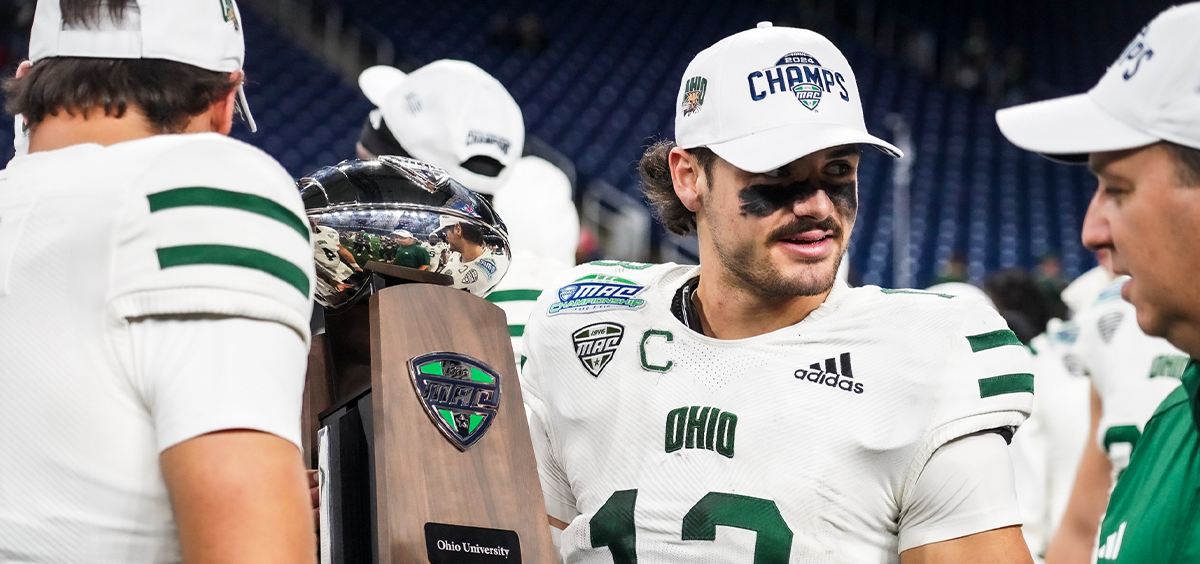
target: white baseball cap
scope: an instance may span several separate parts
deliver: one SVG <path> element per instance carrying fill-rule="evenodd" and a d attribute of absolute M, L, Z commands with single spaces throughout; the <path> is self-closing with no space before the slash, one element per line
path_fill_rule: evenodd
<path fill-rule="evenodd" d="M 1085 161 L 1088 153 L 1131 149 L 1164 140 L 1200 149 L 1200 30 L 1200 3 L 1194 2 L 1168 9 L 1161 13 L 1138 34 L 1095 86 L 1089 92 L 998 110 L 996 120 L 1002 133 L 1017 147 L 1067 161 Z"/>
<path fill-rule="evenodd" d="M 245 53 L 241 16 L 234 0 L 139 0 L 126 6 L 121 23 L 111 21 L 106 5 L 100 9 L 98 22 L 89 26 L 68 26 L 63 22 L 59 0 L 38 0 L 32 25 L 28 59 L 34 64 L 43 59 L 53 57 L 72 57 L 126 59 L 162 59 L 188 64 L 215 72 L 234 72 L 242 69 Z M 257 130 L 246 101 L 244 91 L 239 84 L 237 101 L 252 132 Z"/>
<path fill-rule="evenodd" d="M 487 194 L 494 194 L 503 184 L 509 169 L 522 155 L 525 139 L 523 116 L 516 102 L 500 82 L 472 63 L 454 60 L 438 60 L 407 74 L 390 66 L 377 66 L 366 69 L 359 75 L 359 85 L 365 96 L 381 111 L 384 123 L 398 142 L 412 157 L 445 169 L 451 176 L 470 189 Z M 493 159 L 500 164 L 499 170 L 478 166 L 470 159 Z"/>
<path fill-rule="evenodd" d="M 844 56 L 827 38 L 810 30 L 774 26 L 769 22 L 760 22 L 757 28 L 737 33 L 700 52 L 686 69 L 677 99 L 675 128 L 677 145 L 685 149 L 704 146 L 738 168 L 753 173 L 768 172 L 814 152 L 844 144 L 866 143 L 895 158 L 903 155 L 897 147 L 867 133 L 854 73 Z"/>

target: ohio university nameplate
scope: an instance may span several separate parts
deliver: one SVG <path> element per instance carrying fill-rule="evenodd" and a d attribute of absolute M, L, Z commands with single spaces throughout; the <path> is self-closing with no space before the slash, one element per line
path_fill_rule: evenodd
<path fill-rule="evenodd" d="M 521 564 L 520 542 L 516 531 L 474 527 L 435 523 L 425 523 L 425 532 L 429 564 Z"/>

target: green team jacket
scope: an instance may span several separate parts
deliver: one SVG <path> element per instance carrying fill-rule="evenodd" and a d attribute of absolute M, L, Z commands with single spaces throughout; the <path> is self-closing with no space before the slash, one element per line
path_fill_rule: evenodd
<path fill-rule="evenodd" d="M 1097 553 L 1098 563 L 1113 562 L 1124 564 L 1159 563 L 1200 563 L 1200 435 L 1197 430 L 1197 421 L 1200 417 L 1200 399 L 1197 394 L 1200 379 L 1195 358 L 1188 365 L 1182 378 L 1183 383 L 1166 398 L 1148 422 L 1132 453 L 1129 466 L 1121 475 L 1112 494 L 1101 529 Z"/>

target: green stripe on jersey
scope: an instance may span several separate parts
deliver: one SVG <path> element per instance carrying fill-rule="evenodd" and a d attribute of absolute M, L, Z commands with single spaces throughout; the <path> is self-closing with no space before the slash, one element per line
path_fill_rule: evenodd
<path fill-rule="evenodd" d="M 494 303 L 517 301 L 536 301 L 542 290 L 522 289 L 514 289 L 512 290 L 501 290 L 490 293 L 486 298 L 487 301 Z"/>
<path fill-rule="evenodd" d="M 1022 346 L 1022 344 L 1015 334 L 1015 333 L 1007 329 L 1002 329 L 986 333 L 968 336 L 966 338 L 970 344 L 973 352 L 978 352 L 1009 345 Z"/>
<path fill-rule="evenodd" d="M 305 222 L 281 204 L 267 198 L 251 194 L 204 187 L 188 187 L 163 191 L 147 196 L 151 212 L 155 212 L 166 209 L 191 206 L 207 206 L 237 209 L 261 215 L 281 222 L 295 230 L 307 240 L 309 229 Z"/>
<path fill-rule="evenodd" d="M 1015 373 L 980 379 L 978 381 L 981 399 L 999 395 L 1025 392 L 1034 393 L 1034 375 L 1027 373 Z"/>
<path fill-rule="evenodd" d="M 1136 425 L 1120 425 L 1108 428 L 1103 439 L 1103 445 L 1106 452 L 1110 450 L 1112 445 L 1118 443 L 1128 443 L 1132 449 L 1136 444 L 1141 435 L 1140 431 Z"/>
<path fill-rule="evenodd" d="M 309 292 L 309 281 L 304 271 L 287 260 L 259 250 L 223 245 L 185 245 L 157 249 L 160 268 L 164 269 L 173 267 L 205 264 L 235 266 L 255 269 L 280 279 L 307 296 Z"/>
<path fill-rule="evenodd" d="M 525 329 L 525 325 L 521 324 L 517 325 L 509 325 L 508 328 L 510 337 L 519 337 L 523 336 Z"/>

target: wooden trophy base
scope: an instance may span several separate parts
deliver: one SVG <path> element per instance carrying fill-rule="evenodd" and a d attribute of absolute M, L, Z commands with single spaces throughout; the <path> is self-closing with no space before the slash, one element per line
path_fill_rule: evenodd
<path fill-rule="evenodd" d="M 544 504 L 505 318 L 503 310 L 467 292 L 429 284 L 406 284 L 380 290 L 369 302 L 370 389 L 362 392 L 361 364 L 346 371 L 357 383 L 337 383 L 336 366 L 328 388 L 343 399 L 321 415 L 325 434 L 340 442 L 336 448 L 342 459 L 330 473 L 333 482 L 369 482 L 372 488 L 349 488 L 329 502 L 340 520 L 334 530 L 348 538 L 370 530 L 375 541 L 368 552 L 362 544 L 336 551 L 335 564 L 349 564 L 370 559 L 382 563 L 555 563 Z"/>

